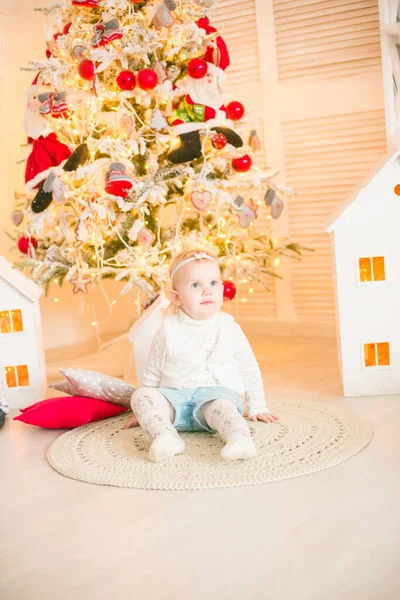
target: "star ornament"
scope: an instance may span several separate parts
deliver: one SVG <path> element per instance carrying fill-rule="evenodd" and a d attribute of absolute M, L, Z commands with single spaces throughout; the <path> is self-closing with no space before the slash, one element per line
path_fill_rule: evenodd
<path fill-rule="evenodd" d="M 91 281 L 90 277 L 89 279 L 84 278 L 80 272 L 72 278 L 71 277 L 70 282 L 73 286 L 73 293 L 76 294 L 81 291 L 85 296 L 88 292 L 87 287 Z"/>

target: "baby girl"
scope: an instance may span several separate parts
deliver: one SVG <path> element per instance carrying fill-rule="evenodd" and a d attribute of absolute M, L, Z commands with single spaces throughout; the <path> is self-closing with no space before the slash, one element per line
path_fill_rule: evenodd
<path fill-rule="evenodd" d="M 152 439 L 149 455 L 150 461 L 157 462 L 184 452 L 185 444 L 178 431 L 198 431 L 217 432 L 225 443 L 220 453 L 224 460 L 248 459 L 256 456 L 256 449 L 247 423 L 243 416 L 243 403 L 241 397 L 245 396 L 249 420 L 272 423 L 279 418 L 268 410 L 265 403 L 263 384 L 259 367 L 245 334 L 232 316 L 220 311 L 223 301 L 223 289 L 218 262 L 211 254 L 198 251 L 185 251 L 176 256 L 170 265 L 169 272 L 172 285 L 171 300 L 178 312 L 164 317 L 162 325 L 154 338 L 143 380 L 145 387 L 135 390 L 131 402 L 132 410 L 142 428 Z"/>

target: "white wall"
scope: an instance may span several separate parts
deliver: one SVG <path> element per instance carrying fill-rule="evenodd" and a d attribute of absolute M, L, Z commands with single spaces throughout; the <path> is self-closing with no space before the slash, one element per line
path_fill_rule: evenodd
<path fill-rule="evenodd" d="M 45 25 L 50 23 L 49 17 L 34 11 L 34 7 L 46 6 L 51 3 L 46 0 L 0 0 L 0 110 L 1 124 L 0 167 L 2 186 L 2 198 L 0 204 L 0 253 L 13 262 L 18 255 L 19 251 L 9 252 L 13 243 L 2 230 L 13 231 L 10 215 L 14 205 L 14 191 L 24 191 L 24 164 L 16 165 L 17 161 L 29 154 L 28 149 L 20 147 L 27 142 L 21 126 L 24 94 L 35 74 L 19 71 L 20 67 L 27 66 L 30 60 L 42 60 L 45 55 L 45 44 L 43 33 Z M 52 286 L 49 297 L 41 299 L 41 309 L 45 348 L 55 347 L 87 341 L 95 337 L 95 329 L 90 323 L 95 320 L 105 320 L 108 316 L 108 306 L 100 289 L 91 289 L 87 297 L 81 294 L 73 295 L 71 284 L 65 283 L 62 289 Z M 119 294 L 121 285 L 108 280 L 103 286 L 111 299 L 117 300 L 111 319 L 100 327 L 101 334 L 113 331 L 126 331 L 137 314 L 134 302 L 136 298 L 135 291 L 122 298 Z M 78 314 L 83 308 L 85 312 L 84 317 Z M 54 302 L 55 297 L 59 298 L 59 303 Z"/>

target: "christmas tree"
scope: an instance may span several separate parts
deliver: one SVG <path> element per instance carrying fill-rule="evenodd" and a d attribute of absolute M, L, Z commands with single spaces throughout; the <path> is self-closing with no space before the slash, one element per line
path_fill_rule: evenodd
<path fill-rule="evenodd" d="M 97 284 L 103 277 L 125 281 L 123 293 L 135 286 L 152 299 L 167 282 L 167 264 L 172 255 L 185 248 L 209 249 L 218 255 L 224 280 L 244 279 L 266 285 L 280 256 L 298 257 L 301 249 L 297 244 L 273 238 L 271 227 L 259 233 L 253 225 L 260 212 L 266 210 L 270 218 L 278 218 L 283 208 L 282 195 L 286 190 L 275 182 L 276 173 L 253 168 L 251 154 L 261 148 L 256 130 L 246 131 L 245 107 L 236 99 L 224 104 L 223 87 L 230 60 L 228 50 L 222 36 L 212 25 L 208 16 L 217 0 L 69 0 L 42 10 L 54 18 L 55 26 L 47 34 L 47 60 L 31 63 L 27 69 L 37 73 L 26 94 L 23 127 L 31 145 L 25 172 L 26 195 L 20 195 L 12 215 L 18 248 L 24 256 L 17 266 L 30 268 L 33 279 L 47 287 L 52 281 L 71 283 L 74 292 L 87 292 L 89 284 Z"/>

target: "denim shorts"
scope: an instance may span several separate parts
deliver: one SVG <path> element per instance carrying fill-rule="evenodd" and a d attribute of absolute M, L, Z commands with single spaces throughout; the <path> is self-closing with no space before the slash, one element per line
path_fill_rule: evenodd
<path fill-rule="evenodd" d="M 208 386 L 189 389 L 155 388 L 168 400 L 175 410 L 175 418 L 173 424 L 178 431 L 200 431 L 215 432 L 205 421 L 201 409 L 204 404 L 213 400 L 223 398 L 229 400 L 236 406 L 239 413 L 243 415 L 243 404 L 240 395 L 228 388 L 216 386 Z"/>

